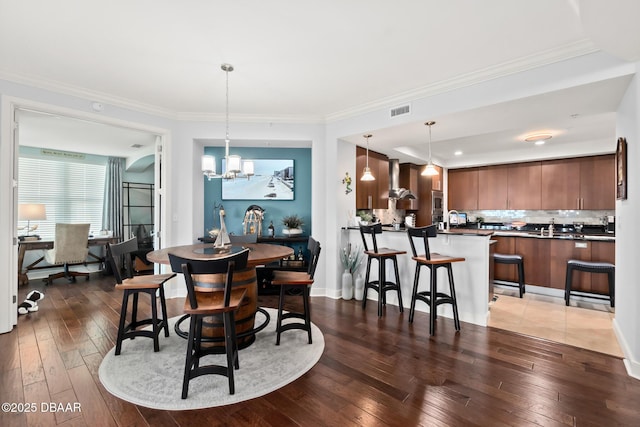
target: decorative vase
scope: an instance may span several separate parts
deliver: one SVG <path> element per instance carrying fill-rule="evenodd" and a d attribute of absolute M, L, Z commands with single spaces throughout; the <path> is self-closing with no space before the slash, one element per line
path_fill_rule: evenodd
<path fill-rule="evenodd" d="M 298 235 L 302 234 L 302 229 L 300 228 L 284 228 L 283 231 L 283 235 L 287 235 L 291 236 L 294 235 Z"/>
<path fill-rule="evenodd" d="M 364 290 L 364 279 L 361 274 L 358 274 L 357 278 L 355 280 L 355 299 L 359 301 L 363 300 Z"/>
<path fill-rule="evenodd" d="M 344 300 L 348 300 L 352 299 L 353 295 L 353 279 L 352 274 L 346 268 L 342 276 L 342 297 Z"/>

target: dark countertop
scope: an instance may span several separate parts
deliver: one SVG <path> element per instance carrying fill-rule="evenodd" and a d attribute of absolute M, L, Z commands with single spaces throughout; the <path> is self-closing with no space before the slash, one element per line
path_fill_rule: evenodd
<path fill-rule="evenodd" d="M 505 236 L 518 237 L 569 240 L 602 241 L 615 242 L 615 235 L 606 233 L 587 233 L 583 234 L 572 232 L 555 232 L 553 236 L 549 237 L 546 230 L 542 236 L 539 231 L 509 230 L 477 229 L 469 228 L 453 228 L 449 230 L 438 230 L 438 234 L 447 235 L 487 236 Z M 406 228 L 402 227 L 397 230 L 389 226 L 382 226 L 383 232 L 402 233 L 406 233 Z M 347 227 L 342 227 L 342 229 L 355 230 L 359 230 L 358 226 L 351 226 Z"/>

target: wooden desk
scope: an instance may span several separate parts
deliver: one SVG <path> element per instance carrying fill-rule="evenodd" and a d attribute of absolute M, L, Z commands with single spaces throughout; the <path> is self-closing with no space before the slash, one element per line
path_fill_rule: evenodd
<path fill-rule="evenodd" d="M 18 250 L 18 285 L 22 286 L 27 284 L 29 279 L 26 273 L 30 270 L 48 268 L 53 267 L 49 265 L 39 266 L 38 264 L 44 260 L 44 256 L 42 256 L 27 266 L 23 268 L 24 261 L 24 257 L 27 251 L 36 250 L 43 250 L 52 249 L 54 246 L 54 241 L 50 240 L 26 240 L 22 241 L 19 241 Z M 120 240 L 115 237 L 96 237 L 88 239 L 88 247 L 102 246 L 106 246 L 107 243 L 116 243 Z M 104 257 L 99 257 L 89 252 L 89 257 L 94 258 L 94 262 L 104 263 Z"/>

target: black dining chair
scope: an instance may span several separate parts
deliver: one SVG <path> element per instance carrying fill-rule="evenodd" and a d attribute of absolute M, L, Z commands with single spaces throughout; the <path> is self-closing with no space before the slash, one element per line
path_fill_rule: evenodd
<path fill-rule="evenodd" d="M 280 337 L 282 332 L 293 329 L 301 329 L 307 331 L 308 337 L 308 343 L 312 344 L 311 320 L 311 316 L 309 300 L 310 295 L 309 288 L 314 282 L 314 276 L 318 261 L 321 249 L 320 243 L 311 237 L 309 237 L 308 244 L 308 249 L 311 255 L 308 267 L 307 272 L 285 270 L 275 271 L 271 284 L 280 287 L 276 330 L 276 345 L 280 345 Z M 300 294 L 303 299 L 303 312 L 291 312 L 283 313 L 286 291 L 292 289 L 301 290 Z M 284 319 L 302 319 L 304 322 L 291 322 L 283 324 Z"/>
<path fill-rule="evenodd" d="M 249 253 L 249 249 L 244 249 L 232 255 L 206 260 L 199 260 L 183 258 L 169 253 L 169 259 L 173 271 L 183 273 L 187 289 L 187 295 L 184 306 L 184 313 L 190 315 L 190 321 L 182 393 L 182 399 L 186 399 L 190 380 L 199 376 L 211 374 L 228 376 L 229 394 L 235 394 L 234 369 L 239 369 L 238 347 L 236 333 L 235 313 L 240 307 L 246 294 L 246 289 L 232 287 L 234 272 L 246 268 Z M 208 355 L 221 353 L 219 347 L 212 346 L 202 347 L 203 318 L 218 315 L 222 317 L 224 332 L 224 346 L 227 362 L 226 366 L 214 364 L 200 366 L 201 358 Z M 211 287 L 207 279 L 214 279 L 211 275 L 221 275 L 224 283 L 222 289 Z"/>

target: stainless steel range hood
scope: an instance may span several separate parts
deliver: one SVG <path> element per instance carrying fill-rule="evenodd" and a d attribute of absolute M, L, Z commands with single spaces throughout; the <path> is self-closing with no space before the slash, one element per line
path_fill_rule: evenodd
<path fill-rule="evenodd" d="M 399 182 L 400 169 L 399 166 L 399 159 L 389 159 L 389 183 L 390 181 L 389 198 L 392 199 L 402 200 L 411 199 L 416 199 L 416 197 L 410 190 L 406 189 L 400 187 Z"/>

